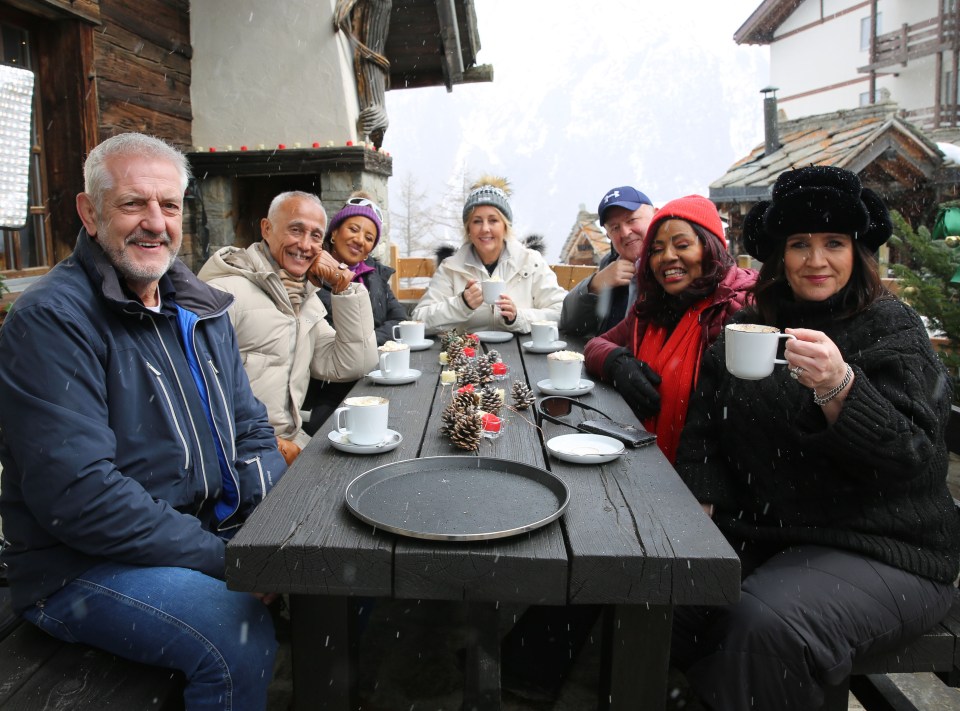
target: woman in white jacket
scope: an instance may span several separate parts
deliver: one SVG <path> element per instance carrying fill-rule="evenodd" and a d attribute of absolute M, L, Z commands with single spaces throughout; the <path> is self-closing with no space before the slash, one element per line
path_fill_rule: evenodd
<path fill-rule="evenodd" d="M 413 318 L 424 322 L 429 333 L 456 328 L 467 331 L 498 330 L 528 334 L 532 322 L 543 320 L 558 321 L 566 291 L 559 286 L 555 275 L 539 252 L 526 248 L 513 238 L 511 228 L 512 219 L 507 182 L 501 178 L 484 177 L 472 187 L 463 209 L 465 241 L 456 253 L 441 263 L 426 292 L 414 310 Z M 482 281 L 500 281 L 504 283 L 503 293 L 494 305 L 484 304 L 481 286 Z"/>

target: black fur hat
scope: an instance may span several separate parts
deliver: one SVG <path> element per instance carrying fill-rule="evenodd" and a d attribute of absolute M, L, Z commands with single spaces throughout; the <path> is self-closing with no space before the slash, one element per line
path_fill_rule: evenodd
<path fill-rule="evenodd" d="M 810 166 L 782 173 L 777 179 L 772 190 L 772 201 L 761 201 L 751 209 L 744 221 L 743 242 L 747 252 L 760 261 L 765 261 L 789 235 L 806 232 L 832 232 L 850 235 L 874 251 L 892 234 L 892 226 L 886 206 L 875 193 L 862 187 L 859 177 L 852 172 L 831 166 Z"/>

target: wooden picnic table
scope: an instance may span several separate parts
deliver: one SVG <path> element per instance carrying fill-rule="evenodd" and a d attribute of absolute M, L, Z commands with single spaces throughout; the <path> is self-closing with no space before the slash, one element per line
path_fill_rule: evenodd
<path fill-rule="evenodd" d="M 496 440 L 482 440 L 479 455 L 518 461 L 550 470 L 564 481 L 571 493 L 568 509 L 558 521 L 517 536 L 477 542 L 432 541 L 392 534 L 360 521 L 345 507 L 344 489 L 358 474 L 391 462 L 429 456 L 472 455 L 456 448 L 440 432 L 440 415 L 450 399 L 450 389 L 440 386 L 439 345 L 411 354 L 411 367 L 423 372 L 414 384 L 386 386 L 362 378 L 350 395 L 374 394 L 389 397 L 389 428 L 402 433 L 403 441 L 396 450 L 369 456 L 335 451 L 326 436 L 336 423 L 328 421 L 227 548 L 227 584 L 232 590 L 290 593 L 295 708 L 355 710 L 357 669 L 355 634 L 348 615 L 350 597 L 461 601 L 476 631 L 476 642 L 467 648 L 463 708 L 500 709 L 499 643 L 496 635 L 499 603 L 562 605 L 599 604 L 605 607 L 604 650 L 597 706 L 611 709 L 664 708 L 673 606 L 732 603 L 740 597 L 739 559 L 655 445 L 634 450 L 609 463 L 588 465 L 565 463 L 545 453 L 544 438 L 573 431 L 545 422 L 542 435 L 532 423 L 532 410 L 508 414 L 504 433 Z M 523 337 L 484 347 L 497 349 L 511 370 L 504 387 L 519 379 L 534 385 L 547 377 L 546 355 L 527 353 L 520 345 Z M 614 389 L 600 382 L 582 399 L 621 423 L 637 421 Z M 582 351 L 582 342 L 572 340 L 567 347 Z"/>

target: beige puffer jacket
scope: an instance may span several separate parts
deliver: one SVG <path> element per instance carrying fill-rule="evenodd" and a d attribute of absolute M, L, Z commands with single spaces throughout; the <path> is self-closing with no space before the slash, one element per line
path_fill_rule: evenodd
<path fill-rule="evenodd" d="M 222 248 L 209 259 L 197 275 L 204 281 L 236 296 L 229 313 L 236 332 L 243 363 L 255 395 L 267 407 L 268 417 L 277 435 L 304 447 L 311 438 L 303 431 L 300 412 L 311 377 L 337 382 L 356 380 L 376 367 L 378 354 L 369 295 L 362 284 L 351 284 L 342 294 L 331 297 L 335 330 L 325 320 L 326 310 L 316 294 L 316 288 L 309 283 L 299 315 L 295 315 L 282 281 L 260 249 L 261 242 L 244 249 L 233 247 Z"/>
<path fill-rule="evenodd" d="M 490 276 L 469 242 L 462 245 L 455 254 L 444 260 L 438 268 L 426 292 L 413 311 L 412 319 L 424 321 L 428 333 L 457 328 L 471 332 L 487 330 L 498 330 L 529 334 L 532 322 L 541 320 L 558 321 L 567 292 L 558 285 L 556 275 L 539 252 L 527 248 L 512 239 L 505 241 L 501 258 Z M 517 316 L 513 324 L 506 324 L 498 309 L 495 315 L 493 306 L 484 304 L 474 310 L 470 309 L 460 296 L 470 280 L 483 281 L 498 278 L 505 283 L 504 292 L 510 296 L 517 308 Z"/>

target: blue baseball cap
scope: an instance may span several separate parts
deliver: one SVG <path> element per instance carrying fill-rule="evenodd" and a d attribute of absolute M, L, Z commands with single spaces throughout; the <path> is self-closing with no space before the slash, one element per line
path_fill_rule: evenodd
<path fill-rule="evenodd" d="M 651 200 L 643 193 L 630 186 L 621 186 L 608 191 L 599 203 L 598 212 L 601 227 L 605 221 L 605 212 L 608 208 L 616 206 L 620 207 L 633 211 L 637 210 L 641 205 L 652 205 Z"/>

